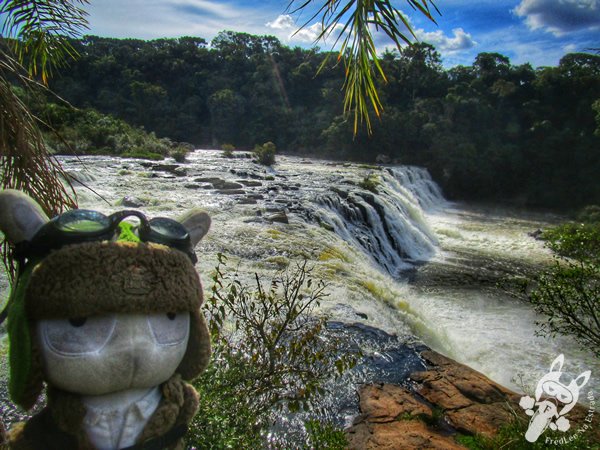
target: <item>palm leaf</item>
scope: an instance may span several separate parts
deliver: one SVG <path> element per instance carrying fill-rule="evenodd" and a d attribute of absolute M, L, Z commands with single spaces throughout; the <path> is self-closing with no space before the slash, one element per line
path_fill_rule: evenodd
<path fill-rule="evenodd" d="M 77 53 L 70 43 L 68 37 L 78 37 L 87 26 L 86 13 L 79 5 L 87 4 L 88 0 L 40 0 L 34 1 L 8 0 L 0 8 L 0 13 L 6 17 L 2 31 L 4 37 L 10 38 L 16 56 L 21 63 L 27 60 L 26 68 L 30 76 L 40 76 L 45 85 L 52 72 L 53 67 L 61 67 L 70 58 L 75 57 Z"/>
<path fill-rule="evenodd" d="M 63 171 L 57 161 L 48 154 L 39 125 L 39 119 L 31 113 L 16 93 L 14 87 L 8 80 L 17 76 L 22 88 L 30 90 L 43 87 L 34 83 L 27 77 L 19 74 L 19 63 L 3 52 L 0 52 L 0 125 L 0 187 L 20 189 L 32 196 L 50 217 L 55 215 L 65 207 L 75 207 L 72 188 L 68 181 L 68 177 Z M 60 180 L 65 180 L 66 185 Z"/>
<path fill-rule="evenodd" d="M 358 132 L 359 124 L 365 123 L 369 134 L 372 130 L 370 114 L 372 110 L 378 118 L 383 110 L 383 106 L 379 97 L 375 81 L 379 77 L 383 82 L 387 81 L 377 55 L 377 50 L 373 37 L 373 30 L 383 32 L 399 50 L 402 43 L 409 44 L 416 37 L 409 22 L 398 9 L 393 6 L 390 0 L 319 0 L 322 2 L 314 14 L 300 27 L 299 32 L 320 16 L 321 30 L 316 41 L 324 40 L 333 35 L 337 35 L 333 47 L 340 45 L 337 61 L 343 61 L 345 66 L 344 99 L 344 114 L 354 113 L 354 135 Z M 439 11 L 432 0 L 406 0 L 409 6 L 435 23 L 431 10 Z M 308 8 L 316 0 L 289 0 L 288 9 L 293 15 Z M 319 71 L 326 67 L 328 60 L 327 57 L 319 66 Z"/>

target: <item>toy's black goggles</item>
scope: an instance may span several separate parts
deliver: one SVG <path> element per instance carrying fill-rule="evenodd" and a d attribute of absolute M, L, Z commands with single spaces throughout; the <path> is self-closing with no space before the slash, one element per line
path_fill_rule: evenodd
<path fill-rule="evenodd" d="M 15 257 L 20 261 L 37 257 L 44 257 L 52 250 L 58 249 L 66 245 L 97 241 L 111 240 L 120 234 L 119 224 L 127 217 L 135 216 L 140 220 L 140 224 L 136 231 L 140 241 L 162 244 L 184 252 L 195 265 L 197 259 L 192 246 L 189 233 L 185 227 L 177 221 L 167 218 L 159 217 L 148 220 L 145 215 L 138 211 L 132 210 L 126 210 L 114 213 L 108 216 L 93 210 L 76 209 L 64 213 L 54 218 L 44 225 L 40 229 L 32 239 L 18 244 L 15 250 Z"/>

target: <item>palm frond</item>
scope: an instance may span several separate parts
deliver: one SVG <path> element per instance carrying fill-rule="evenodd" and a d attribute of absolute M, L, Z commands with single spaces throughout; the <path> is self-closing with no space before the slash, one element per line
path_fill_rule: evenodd
<path fill-rule="evenodd" d="M 26 66 L 28 72 L 31 77 L 39 75 L 45 84 L 52 73 L 53 67 L 59 67 L 65 64 L 68 59 L 74 57 L 78 54 L 69 41 L 69 37 L 78 37 L 87 26 L 86 13 L 79 5 L 87 4 L 88 0 L 37 0 L 33 1 L 15 0 L 8 0 L 0 8 L 0 14 L 6 17 L 1 33 L 5 37 L 10 38 L 15 54 L 21 63 L 27 61 Z"/>
<path fill-rule="evenodd" d="M 36 200 L 48 215 L 52 217 L 66 208 L 76 207 L 76 195 L 69 178 L 60 165 L 48 152 L 40 129 L 41 121 L 32 113 L 17 93 L 17 89 L 32 95 L 41 89 L 49 92 L 45 86 L 53 67 L 64 63 L 67 57 L 76 55 L 67 38 L 76 36 L 86 25 L 85 12 L 76 5 L 86 3 L 86 0 L 39 0 L 35 1 L 5 0 L 0 5 L 0 13 L 4 23 L 0 37 L 6 38 L 0 47 L 0 189 L 12 188 L 22 190 Z M 8 244 L 3 241 L 0 253 L 10 276 L 15 276 Z M 40 75 L 43 85 L 34 80 L 34 75 Z"/>
<path fill-rule="evenodd" d="M 416 37 L 408 20 L 389 0 L 320 0 L 321 4 L 312 15 L 300 28 L 304 28 L 320 17 L 321 31 L 317 38 L 317 42 L 335 35 L 336 37 L 333 47 L 340 45 L 337 61 L 343 61 L 345 66 L 344 101 L 344 113 L 354 113 L 354 135 L 358 132 L 359 123 L 365 123 L 370 134 L 372 129 L 370 115 L 371 109 L 378 118 L 383 108 L 375 82 L 378 77 L 386 83 L 385 74 L 379 62 L 373 31 L 382 32 L 399 50 L 402 43 L 408 44 Z M 408 5 L 435 23 L 430 9 L 440 12 L 431 0 L 406 0 Z M 306 9 L 317 0 L 290 0 L 287 10 L 294 14 Z M 318 70 L 322 70 L 329 61 L 325 59 Z"/>
<path fill-rule="evenodd" d="M 16 75 L 23 89 L 31 90 L 44 87 L 35 84 L 27 77 L 19 74 L 19 63 L 4 52 L 0 53 L 0 189 L 13 188 L 26 192 L 35 199 L 49 216 L 55 215 L 65 208 L 75 207 L 74 192 L 67 176 L 54 158 L 49 155 L 40 129 L 40 120 L 32 114 L 16 93 L 14 87 L 8 80 Z"/>

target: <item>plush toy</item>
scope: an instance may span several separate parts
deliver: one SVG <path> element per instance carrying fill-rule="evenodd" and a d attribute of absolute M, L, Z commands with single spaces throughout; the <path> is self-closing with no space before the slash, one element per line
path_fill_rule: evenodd
<path fill-rule="evenodd" d="M 17 191 L 0 191 L 0 229 L 14 246 L 19 275 L 9 298 L 7 326 L 10 344 L 10 394 L 15 403 L 29 410 L 41 395 L 45 382 L 47 403 L 44 409 L 26 422 L 17 424 L 9 431 L 9 446 L 16 449 L 183 449 L 183 437 L 198 406 L 198 395 L 188 381 L 198 376 L 208 363 L 210 349 L 208 329 L 199 309 L 202 303 L 202 288 L 195 267 L 194 247 L 208 231 L 211 218 L 204 212 L 192 211 L 179 221 L 163 218 L 147 219 L 141 212 L 128 210 L 107 216 L 95 211 L 72 210 L 50 220 L 30 197 Z M 137 217 L 139 226 L 126 221 L 129 217 Z"/>

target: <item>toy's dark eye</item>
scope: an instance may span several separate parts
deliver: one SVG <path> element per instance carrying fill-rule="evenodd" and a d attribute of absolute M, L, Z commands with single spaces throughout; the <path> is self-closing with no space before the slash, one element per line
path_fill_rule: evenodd
<path fill-rule="evenodd" d="M 79 327 L 83 326 L 86 322 L 87 321 L 87 317 L 78 317 L 74 318 L 71 318 L 69 319 L 69 323 L 74 327 Z"/>
<path fill-rule="evenodd" d="M 177 313 L 170 312 L 168 313 L 167 314 L 168 319 L 172 321 L 173 319 L 174 321 L 177 315 L 175 314 Z"/>

